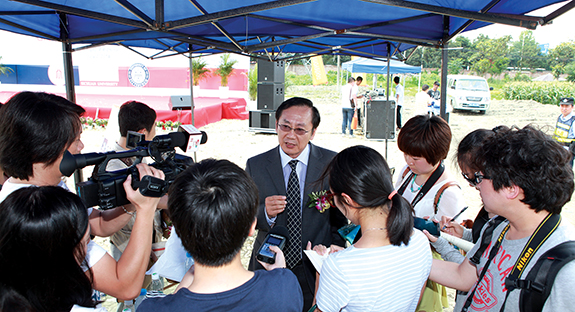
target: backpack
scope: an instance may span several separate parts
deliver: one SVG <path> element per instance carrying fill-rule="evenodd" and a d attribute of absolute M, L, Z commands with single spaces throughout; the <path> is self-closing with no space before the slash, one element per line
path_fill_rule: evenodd
<path fill-rule="evenodd" d="M 520 312 L 540 312 L 550 294 L 556 276 L 562 267 L 571 261 L 575 259 L 575 241 L 566 241 L 550 249 L 541 255 L 530 271 L 525 279 L 517 280 L 514 286 L 521 290 L 519 304 Z M 490 245 L 493 231 L 501 222 L 505 221 L 505 218 L 499 216 L 487 222 L 487 227 L 484 231 L 480 246 L 470 260 L 473 264 L 478 264 L 481 256 L 486 249 Z"/>
<path fill-rule="evenodd" d="M 517 281 L 517 287 L 521 289 L 519 305 L 521 312 L 530 312 L 541 311 L 546 301 L 550 294 L 556 276 L 562 267 L 575 259 L 575 241 L 566 241 L 546 251 L 537 261 L 525 279 Z"/>

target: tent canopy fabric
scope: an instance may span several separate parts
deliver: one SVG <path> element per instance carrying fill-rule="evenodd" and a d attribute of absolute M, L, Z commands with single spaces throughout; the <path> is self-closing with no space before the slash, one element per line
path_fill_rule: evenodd
<path fill-rule="evenodd" d="M 381 74 L 387 74 L 387 69 L 388 65 L 387 61 L 383 61 L 372 59 L 368 59 L 362 58 L 342 63 L 342 69 L 352 72 L 364 73 Z M 421 68 L 417 66 L 411 66 L 397 60 L 392 60 L 389 60 L 391 64 L 390 69 L 390 74 L 421 73 Z"/>
<path fill-rule="evenodd" d="M 97 1 L 75 0 L 13 0 L 0 2 L 0 29 L 68 43 L 93 45 L 112 44 L 159 49 L 159 53 L 147 57 L 156 58 L 184 52 L 207 53 L 231 52 L 276 60 L 290 53 L 317 54 L 344 54 L 371 57 L 394 56 L 403 61 L 408 55 L 404 52 L 419 45 L 440 47 L 462 31 L 475 29 L 493 23 L 508 24 L 532 29 L 551 20 L 575 5 L 573 0 L 546 17 L 527 17 L 525 13 L 562 1 L 556 0 L 468 0 L 464 1 L 442 0 L 418 0 L 408 1 L 386 0 L 248 0 L 237 1 L 225 0 L 101 0 Z"/>

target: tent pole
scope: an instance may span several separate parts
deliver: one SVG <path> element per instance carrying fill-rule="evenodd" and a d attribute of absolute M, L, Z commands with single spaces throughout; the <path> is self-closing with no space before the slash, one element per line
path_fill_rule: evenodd
<path fill-rule="evenodd" d="M 338 91 L 341 87 L 341 83 L 340 78 L 341 80 L 340 73 L 340 68 L 341 64 L 340 63 L 340 56 L 338 53 L 337 58 L 337 81 Z"/>
<path fill-rule="evenodd" d="M 193 45 L 189 44 L 189 67 L 190 87 L 191 113 L 191 122 L 194 127 L 195 125 L 194 112 L 195 108 L 194 104 L 193 83 L 193 71 L 192 50 L 192 46 Z M 194 162 L 197 162 L 196 153 L 194 150 Z"/>
<path fill-rule="evenodd" d="M 74 78 L 73 66 L 72 57 L 71 52 L 72 54 L 72 45 L 68 42 L 63 42 L 62 45 L 63 53 L 64 69 L 65 75 L 66 95 L 67 99 L 72 102 L 76 103 L 75 89 Z"/>
<path fill-rule="evenodd" d="M 74 78 L 72 56 L 72 48 L 71 44 L 68 40 L 68 22 L 67 15 L 61 12 L 60 17 L 61 22 L 60 25 L 60 36 L 62 40 L 63 60 L 66 90 L 66 95 L 68 100 L 76 104 L 75 89 Z"/>
<path fill-rule="evenodd" d="M 449 16 L 443 16 L 443 26 L 444 30 L 443 39 L 441 47 L 442 48 L 441 69 L 441 80 L 440 103 L 440 116 L 448 122 L 448 118 L 446 112 L 446 93 L 447 87 L 448 61 L 448 46 L 449 24 Z"/>
<path fill-rule="evenodd" d="M 390 69 L 391 65 L 390 60 L 391 55 L 390 54 L 390 43 L 387 43 L 387 82 L 386 99 L 386 103 L 389 103 L 390 82 Z M 387 136 L 386 134 L 385 145 L 385 158 L 387 161 L 388 157 L 388 141 Z M 392 129 L 395 129 L 395 124 L 391 124 Z"/>
<path fill-rule="evenodd" d="M 417 92 L 419 92 L 421 89 L 421 71 L 423 71 L 423 65 L 419 65 L 421 66 L 421 70 L 419 74 L 418 83 L 418 88 Z"/>
<path fill-rule="evenodd" d="M 75 88 L 75 82 L 73 69 L 72 54 L 72 46 L 68 39 L 68 22 L 67 15 L 63 13 L 60 13 L 60 37 L 62 40 L 63 60 L 65 81 L 66 91 L 66 95 L 67 99 L 71 102 L 76 103 Z M 83 174 L 82 169 L 77 169 L 74 173 L 74 179 L 75 185 L 83 181 Z"/>

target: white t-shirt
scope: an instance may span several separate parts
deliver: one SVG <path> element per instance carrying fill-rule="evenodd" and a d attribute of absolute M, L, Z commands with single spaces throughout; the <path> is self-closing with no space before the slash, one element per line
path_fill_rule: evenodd
<path fill-rule="evenodd" d="M 395 94 L 396 94 L 395 98 L 397 101 L 396 105 L 398 106 L 402 106 L 403 105 L 404 97 L 404 89 L 402 85 L 401 84 L 397 84 L 395 90 Z M 397 95 L 399 95 L 399 98 L 397 98 Z"/>
<path fill-rule="evenodd" d="M 352 98 L 353 86 L 348 83 L 342 87 L 341 100 L 341 104 L 342 108 L 346 108 L 351 109 L 350 99 Z"/>
<path fill-rule="evenodd" d="M 87 261 L 90 268 L 94 266 L 97 262 L 101 260 L 104 255 L 106 254 L 106 250 L 91 240 L 88 244 L 88 248 L 86 256 Z M 27 184 L 15 183 L 11 182 L 11 179 L 8 179 L 3 185 L 0 191 L 0 203 L 9 195 L 13 192 L 21 188 L 29 187 L 35 185 Z M 57 186 L 59 186 L 69 191 L 68 187 L 66 185 L 62 180 Z M 94 209 L 88 208 L 87 212 L 89 216 Z M 83 270 L 85 271 L 88 269 L 82 266 Z"/>
<path fill-rule="evenodd" d="M 318 307 L 324 312 L 337 311 L 415 311 L 417 306 L 422 288 L 430 273 L 432 258 L 428 240 L 419 230 L 414 230 L 408 245 L 395 246 L 391 245 L 372 248 L 356 248 L 352 246 L 342 251 L 331 254 L 323 264 L 320 276 L 317 298 Z"/>
<path fill-rule="evenodd" d="M 429 111 L 429 106 L 428 106 L 431 101 L 431 97 L 425 92 L 423 91 L 419 91 L 415 96 L 415 106 L 416 104 L 415 110 L 415 114 L 418 115 L 423 114 L 427 114 Z"/>

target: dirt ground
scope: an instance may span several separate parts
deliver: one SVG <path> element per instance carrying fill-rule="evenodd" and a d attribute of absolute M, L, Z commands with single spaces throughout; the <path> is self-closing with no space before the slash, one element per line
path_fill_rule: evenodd
<path fill-rule="evenodd" d="M 557 105 L 543 105 L 533 101 L 502 101 L 492 101 L 489 111 L 484 115 L 473 112 L 451 112 L 449 121 L 453 135 L 451 150 L 446 163 L 448 169 L 461 185 L 466 202 L 470 208 L 466 212 L 466 218 L 473 218 L 482 205 L 479 193 L 462 178 L 453 160 L 453 152 L 461 139 L 472 130 L 479 128 L 491 128 L 500 125 L 523 127 L 528 124 L 535 124 L 547 133 L 551 135 L 557 117 L 560 113 Z M 384 141 L 380 140 L 367 140 L 358 133 L 353 137 L 341 136 L 341 121 L 342 117 L 338 93 L 335 87 L 290 87 L 287 97 L 298 96 L 310 98 L 318 108 L 321 115 L 321 123 L 313 141 L 314 144 L 336 151 L 355 145 L 364 145 L 372 147 L 385 156 L 390 166 L 400 170 L 405 164 L 402 153 L 398 149 L 395 140 Z M 208 133 L 208 142 L 195 154 L 198 161 L 206 158 L 227 159 L 244 168 L 248 158 L 277 146 L 277 138 L 275 134 L 256 133 L 249 131 L 248 120 L 223 120 L 201 128 Z M 98 151 L 105 131 L 99 130 L 85 130 L 82 138 L 86 146 L 84 153 Z M 404 122 L 414 114 L 414 98 L 407 97 L 404 107 Z M 570 202 L 564 207 L 563 216 L 575 225 L 574 203 Z M 248 240 L 242 251 L 242 259 L 246 267 L 251 251 L 251 240 Z M 111 311 L 115 311 L 115 305 L 108 299 L 107 308 Z M 98 239 L 98 242 L 108 247 L 108 239 Z M 453 293 L 450 293 L 450 300 L 453 305 Z M 85 176 L 90 175 L 86 171 Z M 449 307 L 446 311 L 452 311 Z"/>

